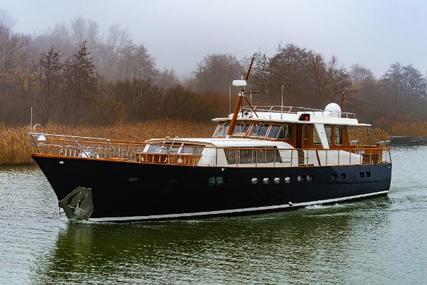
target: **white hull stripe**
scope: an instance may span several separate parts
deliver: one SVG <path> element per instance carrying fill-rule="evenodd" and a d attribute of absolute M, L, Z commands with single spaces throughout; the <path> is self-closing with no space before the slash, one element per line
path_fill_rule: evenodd
<path fill-rule="evenodd" d="M 387 191 L 383 191 L 371 193 L 352 196 L 331 199 L 312 201 L 309 202 L 293 203 L 292 206 L 288 204 L 277 205 L 257 207 L 234 209 L 211 211 L 193 212 L 189 213 L 169 214 L 156 215 L 140 216 L 118 217 L 91 218 L 88 220 L 99 222 L 130 221 L 145 220 L 168 219 L 179 218 L 192 217 L 203 216 L 220 215 L 238 213 L 252 212 L 291 208 L 298 207 L 303 207 L 313 205 L 321 204 L 338 202 L 355 199 L 386 194 L 388 193 L 388 189 Z"/>

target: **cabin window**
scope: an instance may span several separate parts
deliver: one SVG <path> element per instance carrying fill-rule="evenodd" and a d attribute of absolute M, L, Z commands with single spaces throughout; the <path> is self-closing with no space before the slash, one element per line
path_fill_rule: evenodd
<path fill-rule="evenodd" d="M 256 136 L 258 130 L 260 125 L 259 123 L 255 123 L 254 125 L 253 123 L 250 134 L 252 136 Z"/>
<path fill-rule="evenodd" d="M 225 137 L 227 134 L 229 127 L 229 123 L 222 123 L 218 124 L 213 135 L 213 137 Z"/>
<path fill-rule="evenodd" d="M 148 149 L 146 153 L 157 154 L 186 154 L 197 155 L 201 155 L 203 148 L 204 147 L 198 146 L 191 146 L 185 145 L 181 147 L 181 145 L 170 145 L 172 144 L 159 145 L 151 144 Z"/>
<path fill-rule="evenodd" d="M 291 125 L 285 125 L 286 130 L 285 133 L 285 138 L 288 139 L 292 139 L 293 137 L 293 131 L 294 127 Z"/>
<path fill-rule="evenodd" d="M 199 146 L 192 146 L 184 145 L 181 150 L 180 153 L 181 154 L 201 155 L 202 151 L 203 151 L 203 147 Z"/>
<path fill-rule="evenodd" d="M 290 125 L 281 125 L 278 132 L 277 138 L 280 139 L 291 139 L 292 137 L 292 126 Z M 271 134 L 271 131 L 270 132 Z"/>
<path fill-rule="evenodd" d="M 180 149 L 180 145 L 171 145 L 170 147 L 169 145 L 168 152 L 169 153 L 175 154 L 178 153 L 179 149 Z"/>
<path fill-rule="evenodd" d="M 157 145 L 150 145 L 147 151 L 147 153 L 162 153 L 162 149 L 165 150 L 166 150 L 166 147 L 165 146 Z"/>
<path fill-rule="evenodd" d="M 224 184 L 224 180 L 223 177 L 217 176 L 219 177 L 209 177 L 208 180 L 208 185 L 211 186 L 216 186 Z"/>
<path fill-rule="evenodd" d="M 261 148 L 241 149 L 237 149 L 229 148 L 224 150 L 228 164 L 246 164 L 265 163 L 282 162 L 280 154 L 276 147 L 272 148 Z"/>
<path fill-rule="evenodd" d="M 303 133 L 303 137 L 304 139 L 308 139 L 308 127 L 307 125 L 303 125 L 302 128 Z"/>
<path fill-rule="evenodd" d="M 313 143 L 317 145 L 320 145 L 321 143 L 321 141 L 316 129 L 317 128 L 313 128 Z"/>
<path fill-rule="evenodd" d="M 341 145 L 343 141 L 343 136 L 342 136 L 343 134 L 342 127 L 338 126 L 335 126 L 335 144 L 337 145 Z"/>
<path fill-rule="evenodd" d="M 283 126 L 276 125 L 272 125 L 270 131 L 268 135 L 269 138 L 276 139 L 279 133 L 280 128 L 283 128 Z"/>
<path fill-rule="evenodd" d="M 266 134 L 269 127 L 269 124 L 261 123 L 262 124 L 256 123 L 258 124 L 254 124 L 251 131 L 251 136 L 253 136 L 264 137 Z"/>
<path fill-rule="evenodd" d="M 332 126 L 330 125 L 325 125 L 324 128 L 325 128 L 325 132 L 327 137 L 328 143 L 330 146 L 332 143 Z"/>
<path fill-rule="evenodd" d="M 243 136 L 246 135 L 248 129 L 250 125 L 245 122 L 241 122 L 243 123 L 237 123 L 233 131 L 233 135 L 239 136 Z"/>

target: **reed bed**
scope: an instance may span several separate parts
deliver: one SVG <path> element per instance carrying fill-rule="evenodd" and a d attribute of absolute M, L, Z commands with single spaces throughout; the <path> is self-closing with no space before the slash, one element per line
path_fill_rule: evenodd
<path fill-rule="evenodd" d="M 390 129 L 390 131 L 393 135 L 406 136 L 412 137 L 421 136 L 427 136 L 427 122 L 421 122 L 423 121 L 419 122 L 415 122 L 397 123 L 392 125 Z"/>
<path fill-rule="evenodd" d="M 135 141 L 142 142 L 147 139 L 152 138 L 162 138 L 166 136 L 175 137 L 175 136 L 184 137 L 204 137 L 212 135 L 214 124 L 210 123 L 200 123 L 184 121 L 167 120 L 161 121 L 152 121 L 144 123 L 128 124 L 116 124 L 112 126 L 98 127 L 90 127 L 86 126 L 76 127 L 72 127 L 50 124 L 43 128 L 37 128 L 35 131 L 39 132 L 82 136 L 101 137 L 113 139 Z M 29 127 L 19 127 L 9 128 L 0 124 L 0 166 L 24 165 L 31 163 L 31 154 L 33 150 L 28 133 Z"/>
<path fill-rule="evenodd" d="M 377 128 L 367 127 L 363 127 L 359 128 L 349 128 L 349 135 L 350 141 L 356 140 L 359 144 L 368 145 L 374 145 L 382 141 L 385 141 L 390 139 L 390 135 L 385 131 L 381 129 Z"/>
<path fill-rule="evenodd" d="M 31 161 L 30 153 L 31 155 L 32 149 L 28 135 L 29 127 L 20 127 L 8 128 L 3 125 L 0 125 L 0 166 L 6 166 L 24 164 L 29 164 Z"/>

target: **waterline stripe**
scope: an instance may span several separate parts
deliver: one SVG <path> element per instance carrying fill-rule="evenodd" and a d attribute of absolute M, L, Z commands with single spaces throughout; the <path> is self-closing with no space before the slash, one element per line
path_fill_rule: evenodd
<path fill-rule="evenodd" d="M 355 199 L 362 198 L 379 195 L 388 194 L 389 190 L 359 195 L 345 197 L 314 201 L 297 203 L 293 203 L 291 207 L 289 204 L 276 205 L 259 207 L 244 208 L 224 210 L 210 211 L 206 211 L 189 213 L 169 214 L 155 215 L 141 216 L 119 217 L 89 218 L 90 221 L 104 222 L 125 221 L 149 220 L 164 219 L 182 218 L 186 217 L 203 216 L 220 215 L 225 214 L 240 213 L 262 211 L 270 210 L 283 209 L 295 207 L 301 207 L 314 205 L 321 204 L 338 202 Z"/>

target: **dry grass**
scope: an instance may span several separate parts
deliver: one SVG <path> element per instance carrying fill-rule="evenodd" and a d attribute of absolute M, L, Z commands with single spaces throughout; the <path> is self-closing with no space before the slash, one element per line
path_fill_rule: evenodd
<path fill-rule="evenodd" d="M 390 139 L 390 135 L 385 131 L 381 129 L 377 128 L 367 128 L 361 127 L 363 128 L 350 128 L 349 131 L 349 135 L 350 141 L 355 140 L 357 140 L 359 144 L 368 145 L 373 145 L 381 141 L 389 140 Z"/>
<path fill-rule="evenodd" d="M 32 151 L 32 148 L 29 140 L 28 131 L 29 131 L 28 127 L 24 127 L 8 128 L 0 124 L 0 166 L 25 164 L 29 164 L 31 161 L 30 155 Z"/>
<path fill-rule="evenodd" d="M 129 124 L 117 124 L 113 126 L 105 127 L 79 127 L 75 128 L 57 125 L 49 125 L 42 129 L 43 132 L 84 136 L 103 137 L 114 139 L 136 141 L 142 142 L 147 139 L 152 138 L 161 138 L 167 136 L 173 137 L 177 136 L 184 137 L 206 137 L 212 134 L 214 127 L 213 123 L 200 123 L 181 121 L 171 121 L 166 120 L 162 121 L 153 121 L 145 123 Z M 28 134 L 28 127 L 22 127 L 8 128 L 0 124 L 0 166 L 5 166 L 25 164 L 31 163 L 31 158 L 30 156 L 33 151 Z M 35 130 L 40 132 L 40 129 Z"/>
<path fill-rule="evenodd" d="M 412 136 L 410 137 L 419 136 L 427 136 L 427 122 L 409 122 L 405 123 L 397 123 L 392 125 L 390 129 L 391 134 L 395 135 L 406 136 Z"/>

